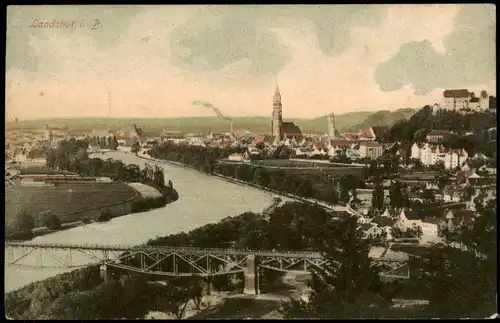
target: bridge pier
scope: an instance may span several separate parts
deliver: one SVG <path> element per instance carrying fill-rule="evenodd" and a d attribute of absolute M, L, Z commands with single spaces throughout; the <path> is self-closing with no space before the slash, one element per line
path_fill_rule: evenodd
<path fill-rule="evenodd" d="M 249 295 L 257 295 L 260 293 L 259 284 L 259 268 L 258 264 L 259 262 L 259 258 L 253 255 L 247 255 L 247 265 L 244 272 L 245 277 L 244 280 L 244 288 L 243 293 Z"/>
<path fill-rule="evenodd" d="M 105 264 L 104 264 L 100 266 L 100 277 L 105 281 L 103 282 L 108 282 L 109 276 L 107 269 L 107 265 Z"/>

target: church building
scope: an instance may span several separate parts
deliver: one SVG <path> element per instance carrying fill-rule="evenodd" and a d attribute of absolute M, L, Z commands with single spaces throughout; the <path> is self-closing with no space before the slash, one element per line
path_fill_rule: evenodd
<path fill-rule="evenodd" d="M 295 138 L 296 140 L 302 138 L 302 133 L 299 127 L 292 122 L 284 122 L 282 116 L 282 108 L 281 95 L 279 91 L 279 87 L 277 85 L 275 93 L 273 97 L 273 111 L 271 123 L 271 133 L 274 138 L 275 142 L 281 142 L 282 140 Z"/>

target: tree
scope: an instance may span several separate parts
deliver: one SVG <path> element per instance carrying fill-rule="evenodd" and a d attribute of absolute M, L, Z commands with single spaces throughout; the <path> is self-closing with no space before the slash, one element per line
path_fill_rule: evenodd
<path fill-rule="evenodd" d="M 179 279 L 175 279 L 177 280 L 172 280 L 165 286 L 161 288 L 162 293 L 162 298 L 164 302 L 163 306 L 165 310 L 175 315 L 177 319 L 182 319 L 184 315 L 185 309 L 192 295 L 190 295 L 188 284 L 185 280 Z"/>
<path fill-rule="evenodd" d="M 424 128 L 416 131 L 413 136 L 413 142 L 424 142 L 427 134 L 429 131 L 429 130 Z"/>
<path fill-rule="evenodd" d="M 423 197 L 424 202 L 429 203 L 433 203 L 435 200 L 435 196 L 434 192 L 430 189 L 424 189 L 422 195 L 422 199 Z"/>
<path fill-rule="evenodd" d="M 201 307 L 200 307 L 203 295 L 204 289 L 204 283 L 207 283 L 202 278 L 198 276 L 191 277 L 191 281 L 189 282 L 189 286 L 188 293 L 190 299 L 193 300 L 197 310 L 201 310 Z"/>
<path fill-rule="evenodd" d="M 116 150 L 118 148 L 119 144 L 115 135 L 114 135 L 111 140 L 108 146 L 108 149 L 112 150 Z"/>
<path fill-rule="evenodd" d="M 35 226 L 35 221 L 33 216 L 28 213 L 24 210 L 22 210 L 18 216 L 17 221 L 17 227 L 20 232 L 31 231 Z"/>
<path fill-rule="evenodd" d="M 101 214 L 97 219 L 97 221 L 101 222 L 105 222 L 110 220 L 112 218 L 112 214 L 111 210 L 105 208 L 101 210 Z"/>
<path fill-rule="evenodd" d="M 349 201 L 350 195 L 349 197 L 350 184 L 346 177 L 342 177 L 339 183 L 339 200 L 345 203 L 346 203 Z"/>
<path fill-rule="evenodd" d="M 384 191 L 380 177 L 376 177 L 374 181 L 374 188 L 372 194 L 372 206 L 374 210 L 382 210 L 384 206 Z"/>
<path fill-rule="evenodd" d="M 131 148 L 131 152 L 136 154 L 137 155 L 140 150 L 140 145 L 138 141 L 134 141 L 134 143 L 133 143 Z"/>
<path fill-rule="evenodd" d="M 336 224 L 331 223 L 325 224 L 321 236 L 321 250 L 326 263 L 320 268 L 314 269 L 312 281 L 310 285 L 311 295 L 308 301 L 290 299 L 290 302 L 283 303 L 283 312 L 286 318 L 341 318 L 339 319 L 379 317 L 384 314 L 383 308 L 390 304 L 383 298 L 382 287 L 377 268 L 373 266 L 368 256 L 371 244 L 369 240 L 363 239 L 361 231 L 357 229 L 357 221 L 354 217 Z M 376 303 L 376 307 L 371 307 L 372 303 Z"/>
<path fill-rule="evenodd" d="M 47 212 L 44 216 L 44 223 L 47 228 L 52 229 L 59 229 L 61 226 L 61 221 L 59 217 L 53 214 L 51 213 L 53 212 Z"/>
<path fill-rule="evenodd" d="M 447 173 L 439 173 L 436 177 L 437 185 L 440 191 L 442 192 L 447 185 L 450 184 L 450 175 Z"/>
<path fill-rule="evenodd" d="M 264 150 L 265 148 L 265 144 L 262 142 L 260 142 L 256 144 L 256 148 L 260 150 Z"/>
<path fill-rule="evenodd" d="M 390 193 L 390 197 L 391 205 L 396 208 L 401 208 L 408 205 L 408 200 L 406 196 L 401 182 L 400 181 L 396 181 L 391 184 L 389 195 Z"/>
<path fill-rule="evenodd" d="M 46 164 L 48 168 L 53 168 L 55 167 L 56 159 L 55 154 L 53 149 L 49 149 L 46 155 Z"/>

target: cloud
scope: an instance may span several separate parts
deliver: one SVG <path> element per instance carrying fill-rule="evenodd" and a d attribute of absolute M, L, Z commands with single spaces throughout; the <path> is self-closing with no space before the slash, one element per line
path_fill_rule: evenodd
<path fill-rule="evenodd" d="M 220 6 L 201 11 L 186 22 L 175 29 L 170 39 L 170 43 L 174 60 L 179 66 L 199 72 L 206 70 L 218 70 L 241 61 L 247 60 L 251 62 L 250 74 L 259 76 L 277 75 L 291 59 L 292 54 L 275 33 L 271 31 L 272 27 L 283 25 L 290 27 L 312 25 L 316 34 L 319 48 L 326 54 L 337 55 L 346 51 L 350 44 L 350 32 L 353 27 L 376 25 L 384 14 L 384 7 L 363 6 Z"/>
<path fill-rule="evenodd" d="M 58 53 L 59 48 L 64 48 L 73 55 L 73 51 L 85 47 L 94 47 L 99 50 L 105 50 L 115 46 L 124 30 L 128 27 L 135 16 L 145 9 L 140 6 L 69 6 L 60 5 L 56 6 L 9 6 L 7 14 L 6 53 L 6 70 L 19 69 L 38 74 L 48 73 L 53 74 L 64 68 L 66 53 Z M 36 28 L 30 27 L 35 20 L 41 22 L 61 21 L 74 22 L 74 28 Z M 95 30 L 90 30 L 98 19 L 102 27 Z M 50 42 L 55 39 L 65 42 L 62 44 L 55 44 Z"/>
<path fill-rule="evenodd" d="M 454 29 L 443 41 L 444 53 L 437 52 L 429 40 L 411 41 L 402 45 L 398 53 L 388 60 L 380 64 L 375 72 L 374 78 L 382 91 L 393 91 L 401 89 L 406 85 L 411 85 L 416 94 L 424 94 L 436 88 L 443 88 L 464 87 L 487 83 L 496 78 L 496 55 L 495 36 L 496 22 L 494 5 L 462 5 L 455 19 Z"/>
<path fill-rule="evenodd" d="M 94 11 L 79 15 L 65 11 L 49 14 L 40 7 L 30 13 L 8 12 L 8 32 L 30 24 L 33 17 L 48 20 L 54 17 L 68 20 L 77 19 L 92 22 L 97 16 L 104 27 L 98 31 L 53 29 L 26 29 L 26 41 L 8 44 L 7 57 L 10 66 L 6 74 L 6 113 L 12 117 L 25 118 L 76 116 L 108 116 L 108 106 L 112 117 L 164 117 L 214 115 L 210 110 L 194 107 L 190 102 L 195 99 L 209 101 L 227 116 L 270 115 L 272 110 L 272 96 L 278 82 L 282 93 L 285 118 L 320 116 L 333 111 L 337 114 L 362 110 L 392 110 L 407 107 L 415 108 L 436 102 L 442 95 L 442 90 L 435 90 L 415 97 L 410 76 L 401 64 L 402 70 L 393 69 L 386 82 L 398 81 L 392 92 L 381 91 L 374 78 L 377 67 L 398 54 L 404 43 L 410 52 L 415 44 L 426 44 L 419 55 L 443 55 L 460 5 L 397 5 L 390 6 L 145 6 L 129 15 L 124 8 L 113 9 L 113 17 L 105 18 L 106 7 L 96 7 Z M 469 88 L 481 86 L 490 92 L 495 89 L 495 76 Z M 25 64 L 31 56 L 38 61 L 30 67 Z M 112 22 L 123 15 L 124 21 Z M 42 98 L 37 94 L 42 91 L 46 94 Z M 26 45 L 30 51 L 19 50 Z M 145 37 L 150 37 L 148 42 L 141 41 Z M 12 56 L 16 49 L 19 57 Z"/>

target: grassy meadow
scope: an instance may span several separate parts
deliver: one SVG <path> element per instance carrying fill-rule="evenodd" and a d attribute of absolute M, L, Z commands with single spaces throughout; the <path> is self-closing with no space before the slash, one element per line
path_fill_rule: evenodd
<path fill-rule="evenodd" d="M 69 184 L 61 184 L 56 186 L 42 187 L 26 187 L 18 185 L 14 186 L 9 185 L 5 187 L 5 223 L 8 228 L 16 224 L 16 219 L 22 210 L 33 216 L 37 226 L 44 225 L 38 221 L 38 216 L 41 212 L 50 211 L 54 214 L 60 217 L 62 223 L 81 220 L 78 213 L 73 213 L 96 207 L 103 207 L 113 204 L 126 201 L 138 195 L 138 193 L 125 183 L 73 183 Z"/>

